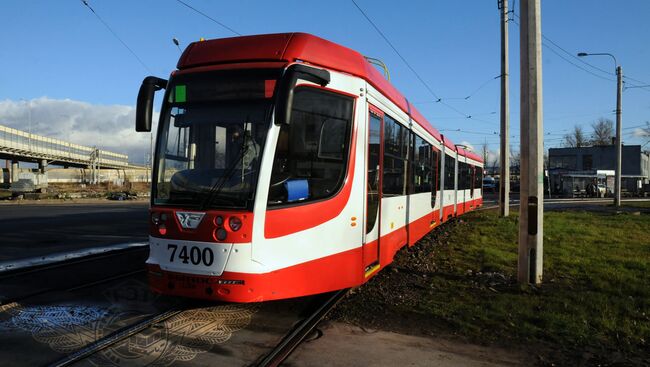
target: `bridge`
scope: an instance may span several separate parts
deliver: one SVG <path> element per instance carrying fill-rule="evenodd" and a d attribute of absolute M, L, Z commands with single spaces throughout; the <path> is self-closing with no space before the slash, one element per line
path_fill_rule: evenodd
<path fill-rule="evenodd" d="M 108 151 L 87 146 L 80 145 L 65 141 L 34 134 L 0 125 L 0 159 L 11 161 L 16 165 L 18 161 L 38 163 L 41 169 L 50 164 L 83 168 L 90 167 L 97 169 L 104 168 L 115 169 L 140 168 L 144 167 L 130 165 L 128 161 L 128 155 Z"/>

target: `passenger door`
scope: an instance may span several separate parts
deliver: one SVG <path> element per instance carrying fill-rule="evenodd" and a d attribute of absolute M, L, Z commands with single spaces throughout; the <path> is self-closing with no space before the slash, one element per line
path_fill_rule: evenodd
<path fill-rule="evenodd" d="M 382 163 L 383 149 L 382 145 L 383 137 L 382 131 L 383 119 L 383 113 L 371 105 L 369 109 L 367 144 L 367 156 L 366 197 L 366 218 L 363 251 L 363 256 L 364 272 L 366 277 L 370 275 L 379 268 L 380 242 L 381 233 L 380 229 L 381 207 L 381 192 L 383 172 Z"/>

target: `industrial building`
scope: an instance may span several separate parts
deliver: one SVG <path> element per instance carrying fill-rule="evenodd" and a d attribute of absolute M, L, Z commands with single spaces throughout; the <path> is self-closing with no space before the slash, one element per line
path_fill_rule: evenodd
<path fill-rule="evenodd" d="M 548 169 L 551 189 L 552 194 L 566 196 L 583 196 L 588 195 L 589 188 L 593 189 L 593 185 L 597 185 L 599 193 L 606 195 L 614 191 L 614 179 L 616 164 L 616 145 L 599 146 L 564 148 L 549 148 L 549 165 Z M 643 152 L 640 145 L 623 145 L 622 150 L 622 171 L 621 185 L 622 195 L 629 196 L 635 196 L 642 195 L 649 191 L 650 177 L 650 157 L 648 152 Z"/>

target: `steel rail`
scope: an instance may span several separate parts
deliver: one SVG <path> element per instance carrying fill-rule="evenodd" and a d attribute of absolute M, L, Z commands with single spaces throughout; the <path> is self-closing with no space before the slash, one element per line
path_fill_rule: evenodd
<path fill-rule="evenodd" d="M 114 275 L 76 284 L 68 285 L 54 285 L 23 294 L 16 295 L 5 298 L 0 297 L 0 306 L 24 301 L 26 299 L 57 291 L 71 291 L 86 288 L 124 278 L 130 277 L 137 274 L 145 272 L 144 263 L 141 268 L 124 272 Z M 56 269 L 63 269 L 66 267 L 70 267 L 88 262 L 105 260 L 116 256 L 120 256 L 147 251 L 149 248 L 130 248 L 124 250 L 116 251 L 109 253 L 99 254 L 43 266 L 27 269 L 25 271 L 15 272 L 0 276 L 0 280 L 11 278 L 18 279 L 22 276 L 32 275 L 44 271 Z"/>
<path fill-rule="evenodd" d="M 5 270 L 0 273 L 0 280 L 17 277 L 32 273 L 74 265 L 96 260 L 101 260 L 105 258 L 120 256 L 130 252 L 141 252 L 150 250 L 148 246 L 143 246 L 139 247 L 132 247 L 121 249 L 74 258 L 64 260 L 46 264 L 41 264 L 22 268 Z"/>
<path fill-rule="evenodd" d="M 296 324 L 285 336 L 276 347 L 255 365 L 261 367 L 273 367 L 277 366 L 284 361 L 309 334 L 325 316 L 348 292 L 351 288 L 348 288 L 331 293 L 324 302 L 319 305 L 313 312 L 301 321 Z"/>
<path fill-rule="evenodd" d="M 48 365 L 50 367 L 62 367 L 71 365 L 84 359 L 102 350 L 118 343 L 158 323 L 162 322 L 183 312 L 182 310 L 169 310 L 164 312 L 157 314 L 133 324 L 120 329 L 80 349 L 57 361 Z"/>
<path fill-rule="evenodd" d="M 39 291 L 30 293 L 16 297 L 4 299 L 0 298 L 0 307 L 14 303 L 18 303 L 22 302 L 27 299 L 49 293 L 59 291 L 72 291 L 86 288 L 124 278 L 127 278 L 137 274 L 145 272 L 145 269 L 140 269 L 129 272 L 93 281 L 86 283 L 69 287 L 52 287 L 39 290 Z"/>

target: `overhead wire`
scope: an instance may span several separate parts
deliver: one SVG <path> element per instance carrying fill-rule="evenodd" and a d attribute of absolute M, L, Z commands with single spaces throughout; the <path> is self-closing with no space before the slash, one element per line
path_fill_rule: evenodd
<path fill-rule="evenodd" d="M 199 14 L 217 24 L 231 32 L 237 35 L 241 36 L 242 34 L 221 22 L 215 19 L 203 12 L 197 9 L 185 2 L 181 0 L 175 0 L 179 3 Z"/>
<path fill-rule="evenodd" d="M 151 70 L 142 60 L 117 34 L 102 18 L 90 5 L 87 0 L 81 0 L 82 2 L 97 18 L 110 32 L 137 60 L 150 74 L 154 74 Z"/>
<path fill-rule="evenodd" d="M 616 74 L 596 66 L 590 63 L 570 52 L 565 49 L 548 37 L 542 33 L 541 37 L 548 42 L 564 53 L 568 55 L 572 58 L 587 66 L 591 67 L 591 68 L 609 76 L 615 76 Z M 592 75 L 609 81 L 617 81 L 610 78 L 606 78 L 582 67 L 567 59 L 561 55 L 556 51 L 552 48 L 543 42 L 542 42 L 544 46 L 563 59 L 571 64 Z M 633 87 L 638 87 L 646 92 L 650 92 L 650 89 L 645 89 L 650 87 L 650 86 L 646 87 L 641 85 L 650 84 L 643 81 L 627 76 L 623 75 L 623 79 L 628 79 L 641 84 L 638 85 L 631 83 Z M 514 18 L 510 20 L 512 20 L 516 25 L 521 26 Z M 513 13 L 516 18 L 520 19 L 519 15 Z"/>
<path fill-rule="evenodd" d="M 494 123 L 489 121 L 477 119 L 470 114 L 468 114 L 453 106 L 447 103 L 437 94 L 433 90 L 424 80 L 420 75 L 411 65 L 388 38 L 357 3 L 355 0 L 350 0 L 364 17 L 391 48 L 411 71 L 431 95 L 435 98 L 435 102 L 443 105 L 449 109 L 467 118 L 481 122 Z"/>
<path fill-rule="evenodd" d="M 595 73 L 575 63 L 564 56 L 557 51 L 546 42 L 542 41 L 542 45 L 562 59 L 568 63 L 598 78 L 609 81 L 615 82 L 615 79 L 605 77 L 601 75 Z M 512 22 L 518 26 L 521 26 L 517 21 L 513 19 Z M 556 45 L 556 42 L 549 41 L 551 44 Z M 543 36 L 544 39 L 548 41 L 548 38 Z"/>

